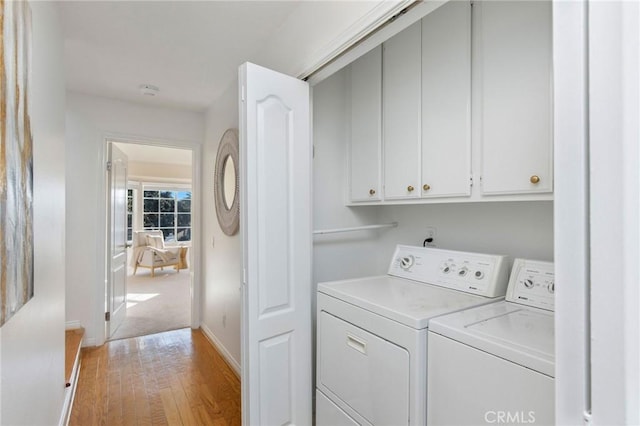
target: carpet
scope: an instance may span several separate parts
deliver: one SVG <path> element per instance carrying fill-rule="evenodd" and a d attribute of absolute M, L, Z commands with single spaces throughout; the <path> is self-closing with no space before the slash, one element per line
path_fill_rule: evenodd
<path fill-rule="evenodd" d="M 156 268 L 155 277 L 151 277 L 150 270 L 146 269 L 138 269 L 136 275 L 132 275 L 132 268 L 127 277 L 127 314 L 126 318 L 109 340 L 121 339 L 151 334 L 190 326 L 191 322 L 190 289 L 190 272 L 187 268 L 177 272 L 171 267 L 165 267 L 163 271 Z"/>

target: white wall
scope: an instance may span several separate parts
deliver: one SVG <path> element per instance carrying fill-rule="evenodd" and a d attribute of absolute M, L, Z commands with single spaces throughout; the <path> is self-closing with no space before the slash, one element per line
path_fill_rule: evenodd
<path fill-rule="evenodd" d="M 157 108 L 76 93 L 68 92 L 66 108 L 67 140 L 67 221 L 75 226 L 67 228 L 67 299 L 66 322 L 78 321 L 86 328 L 85 341 L 86 346 L 101 344 L 103 331 L 95 328 L 104 314 L 100 306 L 104 296 L 104 239 L 102 234 L 105 220 L 104 201 L 100 196 L 104 188 L 104 139 L 107 135 L 141 141 L 156 141 L 182 148 L 200 149 L 204 135 L 204 116 L 200 113 L 164 108 Z M 88 251 L 87 247 L 96 248 Z"/>
<path fill-rule="evenodd" d="M 387 231 L 382 237 L 383 251 L 383 258 L 389 263 L 395 244 L 422 245 L 425 238 L 425 227 L 436 227 L 435 246 L 448 249 L 481 252 L 548 261 L 553 261 L 553 202 L 547 201 L 529 202 L 498 202 L 396 206 L 383 207 L 381 217 L 384 222 L 396 220 L 399 224 L 398 228 Z"/>
<path fill-rule="evenodd" d="M 209 109 L 206 114 L 206 124 L 205 143 L 203 153 L 203 193 L 208 194 L 203 197 L 204 226 L 203 249 L 203 291 L 202 327 L 205 332 L 211 338 L 238 373 L 240 368 L 241 325 L 240 320 L 241 300 L 242 252 L 239 233 L 233 236 L 228 236 L 223 233 L 216 218 L 214 198 L 214 172 L 216 155 L 220 139 L 227 128 L 238 128 L 237 83 L 233 83 L 227 90 Z"/>
<path fill-rule="evenodd" d="M 55 3 L 32 2 L 33 53 L 32 60 L 31 122 L 34 142 L 34 162 L 33 166 L 34 186 L 34 211 L 35 281 L 34 298 L 30 301 L 0 329 L 0 407 L 0 424 L 13 425 L 57 424 L 61 415 L 65 390 L 64 386 L 65 256 L 65 129 L 64 112 L 65 98 L 62 36 Z"/>
<path fill-rule="evenodd" d="M 313 87 L 313 130 L 314 156 L 313 164 L 314 192 L 313 209 L 314 229 L 330 229 L 375 224 L 382 220 L 379 216 L 380 208 L 376 206 L 348 208 L 344 206 L 347 181 L 346 146 L 350 133 L 350 121 L 351 109 L 348 83 L 349 69 L 344 69 Z M 313 257 L 313 283 L 385 273 L 386 267 L 379 262 L 379 237 L 387 231 L 365 231 L 360 232 L 319 235 L 314 236 Z"/>

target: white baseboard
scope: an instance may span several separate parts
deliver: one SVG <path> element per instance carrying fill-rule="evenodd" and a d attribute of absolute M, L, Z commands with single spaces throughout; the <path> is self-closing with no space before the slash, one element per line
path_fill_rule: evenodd
<path fill-rule="evenodd" d="M 67 321 L 65 324 L 65 329 L 67 330 L 83 328 L 79 320 L 73 320 L 71 321 Z"/>
<path fill-rule="evenodd" d="M 224 346 L 219 340 L 207 326 L 201 323 L 201 328 L 203 332 L 208 339 L 220 353 L 228 364 L 229 364 L 238 376 L 241 377 L 241 367 L 239 363 L 235 360 Z"/>
<path fill-rule="evenodd" d="M 91 347 L 96 346 L 96 338 L 92 338 L 87 338 L 83 339 L 82 347 Z"/>

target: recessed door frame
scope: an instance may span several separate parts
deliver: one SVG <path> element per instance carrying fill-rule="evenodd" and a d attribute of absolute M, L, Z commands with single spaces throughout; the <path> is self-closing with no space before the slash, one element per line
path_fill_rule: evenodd
<path fill-rule="evenodd" d="M 107 240 L 109 233 L 109 224 L 107 220 L 107 203 L 108 191 L 106 166 L 109 142 L 113 142 L 179 149 L 190 150 L 192 157 L 192 230 L 191 248 L 192 252 L 191 279 L 190 287 L 191 293 L 191 328 L 195 329 L 200 327 L 201 317 L 202 267 L 201 262 L 202 242 L 201 238 L 202 230 L 201 208 L 202 204 L 201 197 L 201 170 L 202 146 L 198 143 L 191 141 L 168 140 L 111 133 L 103 133 L 99 156 L 102 169 L 98 182 L 99 194 L 99 202 L 96 226 L 100 233 L 98 246 L 96 248 L 97 264 L 98 266 L 95 279 L 96 293 L 92 316 L 96 331 L 96 345 L 100 346 L 107 340 L 105 314 L 106 310 L 108 277 L 107 272 Z"/>

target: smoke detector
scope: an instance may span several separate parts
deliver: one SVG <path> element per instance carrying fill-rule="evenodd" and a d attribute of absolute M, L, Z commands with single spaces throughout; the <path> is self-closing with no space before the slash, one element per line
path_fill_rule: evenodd
<path fill-rule="evenodd" d="M 159 92 L 159 88 L 156 86 L 149 84 L 141 84 L 139 87 L 140 93 L 146 96 L 152 96 L 150 97 L 156 96 Z"/>

